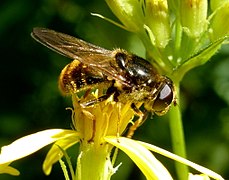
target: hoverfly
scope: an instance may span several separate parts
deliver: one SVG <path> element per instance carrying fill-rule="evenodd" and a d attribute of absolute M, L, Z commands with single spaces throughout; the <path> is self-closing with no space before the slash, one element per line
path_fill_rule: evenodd
<path fill-rule="evenodd" d="M 135 104 L 142 103 L 146 111 L 154 113 L 158 115 L 164 115 L 168 110 L 174 99 L 174 89 L 173 82 L 167 77 L 159 74 L 155 68 L 149 62 L 142 58 L 121 49 L 109 50 L 105 49 L 68 35 L 44 28 L 34 28 L 32 34 L 31 34 L 34 39 L 51 49 L 69 58 L 74 60 L 65 67 L 62 71 L 59 80 L 59 86 L 61 91 L 65 94 L 77 93 L 82 90 L 87 90 L 94 86 L 100 86 L 102 83 L 106 88 L 106 93 L 97 99 L 84 103 L 84 106 L 89 106 L 101 101 L 105 100 L 113 94 L 115 101 L 124 103 L 128 101 L 132 101 L 132 107 L 137 114 L 141 116 L 141 111 L 137 108 Z M 132 130 L 133 131 L 141 124 L 143 120 L 139 120 L 138 124 L 133 125 Z M 133 136 L 133 132 L 129 133 L 129 137 Z"/>

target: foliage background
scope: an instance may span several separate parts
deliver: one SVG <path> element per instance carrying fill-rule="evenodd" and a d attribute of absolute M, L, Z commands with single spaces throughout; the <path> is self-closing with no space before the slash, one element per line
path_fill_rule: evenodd
<path fill-rule="evenodd" d="M 57 87 L 57 80 L 61 70 L 70 60 L 51 51 L 34 41 L 30 36 L 33 27 L 46 27 L 75 36 L 108 49 L 120 47 L 144 57 L 144 48 L 139 39 L 135 36 L 111 24 L 96 17 L 91 16 L 89 12 L 97 12 L 113 19 L 115 18 L 108 8 L 105 2 L 101 0 L 40 0 L 36 1 L 24 0 L 14 0 L 8 1 L 0 0 L 0 49 L 1 53 L 0 78 L 1 85 L 0 92 L 0 146 L 5 145 L 22 136 L 49 128 L 70 128 L 71 124 L 70 112 L 64 109 L 71 106 L 70 98 L 61 96 Z M 181 90 L 182 96 L 180 105 L 183 111 L 183 119 L 187 148 L 188 158 L 221 174 L 225 179 L 229 179 L 229 80 L 229 46 L 224 46 L 207 64 L 193 70 L 187 74 L 182 82 Z M 0 175 L 0 179 L 8 180 L 33 179 L 61 179 L 62 173 L 59 164 L 56 164 L 50 176 L 45 176 L 42 171 L 42 163 L 48 150 L 46 148 L 29 157 L 13 163 L 12 165 L 20 170 L 21 174 L 18 178 L 7 175 Z M 171 150 L 170 136 L 168 122 L 165 115 L 164 117 L 156 117 L 152 120 L 147 120 L 143 126 L 136 132 L 135 138 L 157 145 L 166 149 Z M 117 162 L 123 162 L 120 169 L 113 179 L 144 179 L 138 169 L 121 151 Z M 165 164 L 173 174 L 173 162 L 162 157 L 157 156 Z M 76 147 L 69 152 L 73 158 L 76 151 Z"/>

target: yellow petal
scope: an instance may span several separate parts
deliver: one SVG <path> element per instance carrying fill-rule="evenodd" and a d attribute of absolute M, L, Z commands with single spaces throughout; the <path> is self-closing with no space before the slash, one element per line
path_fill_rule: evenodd
<path fill-rule="evenodd" d="M 67 149 L 78 142 L 79 142 L 79 136 L 76 135 L 78 134 L 72 134 L 72 136 L 67 137 L 69 138 L 59 140 L 53 144 L 51 149 L 49 151 L 47 155 L 43 164 L 43 170 L 46 175 L 49 175 L 51 172 L 53 164 L 57 162 L 63 155 L 62 150 L 66 150 Z"/>
<path fill-rule="evenodd" d="M 210 179 L 207 175 L 201 174 L 200 175 L 196 174 L 195 175 L 191 173 L 189 173 L 189 178 L 187 179 L 192 180 L 210 180 Z"/>
<path fill-rule="evenodd" d="M 172 159 L 189 166 L 204 174 L 209 176 L 210 177 L 215 178 L 213 179 L 223 180 L 223 178 L 218 174 L 204 167 L 194 163 L 186 159 L 172 153 L 156 146 L 143 142 L 139 141 L 137 142 L 146 148 L 152 151 L 160 154 L 164 156 Z"/>
<path fill-rule="evenodd" d="M 5 164 L 3 163 L 11 162 L 29 155 L 37 151 L 47 145 L 52 143 L 61 138 L 62 138 L 71 132 L 73 132 L 69 130 L 55 129 L 49 129 L 51 130 L 46 130 L 42 131 L 26 136 L 23 137 L 6 146 L 3 146 L 1 149 L 0 160 L 0 164 Z"/>
<path fill-rule="evenodd" d="M 3 173 L 12 175 L 17 176 L 21 173 L 16 169 L 8 165 L 11 163 L 6 163 L 4 164 L 0 164 L 0 174 L 4 174 Z"/>
<path fill-rule="evenodd" d="M 164 179 L 168 180 L 172 179 L 172 178 L 166 168 L 155 158 L 151 152 L 141 145 L 135 141 L 131 139 L 122 137 L 117 138 L 116 136 L 109 136 L 105 137 L 106 141 L 122 150 L 123 151 L 131 158 L 140 169 L 143 173 L 147 179 L 152 179 L 150 180 L 157 179 Z"/>

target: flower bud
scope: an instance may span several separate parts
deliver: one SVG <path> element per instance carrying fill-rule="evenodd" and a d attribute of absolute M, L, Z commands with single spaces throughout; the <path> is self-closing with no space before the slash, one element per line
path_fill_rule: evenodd
<path fill-rule="evenodd" d="M 143 13 L 141 7 L 140 1 L 136 0 L 106 0 L 106 2 L 112 11 L 115 15 L 123 24 L 128 31 L 134 32 L 138 32 L 143 30 L 143 22 L 144 18 Z"/>
<path fill-rule="evenodd" d="M 165 47 L 170 39 L 170 34 L 171 34 L 169 18 L 168 7 L 167 1 L 161 0 L 146 0 L 145 17 L 145 23 L 149 28 L 151 31 L 151 35 L 153 35 L 154 42 L 152 42 L 154 45 L 160 48 L 165 48 Z"/>
<path fill-rule="evenodd" d="M 194 37 L 192 38 L 197 38 L 206 30 L 207 26 L 207 14 L 208 4 L 207 0 L 182 0 L 180 5 L 181 17 L 181 22 L 184 32 L 189 36 Z"/>
<path fill-rule="evenodd" d="M 229 35 L 229 25 L 228 21 L 229 17 L 229 2 L 227 2 L 220 8 L 216 10 L 215 14 L 212 19 L 209 32 L 211 40 L 214 41 L 227 35 Z"/>
<path fill-rule="evenodd" d="M 220 7 L 221 6 L 225 3 L 229 1 L 227 0 L 211 0 L 210 3 L 211 10 L 213 11 Z"/>

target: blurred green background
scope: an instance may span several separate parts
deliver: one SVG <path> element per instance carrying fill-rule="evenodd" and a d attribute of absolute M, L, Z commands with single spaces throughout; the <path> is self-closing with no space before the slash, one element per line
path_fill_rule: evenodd
<path fill-rule="evenodd" d="M 116 19 L 111 12 L 104 1 L 86 0 L 42 0 L 38 1 L 24 0 L 15 0 L 7 1 L 1 0 L 0 5 L 0 49 L 1 53 L 0 78 L 1 85 L 0 92 L 1 96 L 0 111 L 0 146 L 5 145 L 22 136 L 42 130 L 52 128 L 71 128 L 71 113 L 64 108 L 71 106 L 70 98 L 60 96 L 57 86 L 57 80 L 61 70 L 70 60 L 55 53 L 34 41 L 30 35 L 33 27 L 46 27 L 75 36 L 108 49 L 120 47 L 144 57 L 144 48 L 139 39 L 135 36 L 105 21 L 90 15 L 91 12 L 99 13 L 112 19 Z M 224 46 L 207 64 L 193 70 L 187 74 L 182 82 L 181 90 L 182 96 L 180 105 L 183 111 L 183 119 L 187 148 L 188 158 L 221 174 L 225 179 L 229 179 L 229 57 L 229 46 Z M 7 180 L 34 179 L 64 179 L 60 166 L 56 164 L 50 176 L 45 176 L 42 171 L 42 164 L 49 147 L 47 147 L 28 157 L 11 164 L 22 172 L 19 178 L 7 175 L 0 175 L 0 179 Z M 135 139 L 143 140 L 171 151 L 169 127 L 167 117 L 156 117 L 152 120 L 147 120 L 138 130 L 135 135 Z M 144 179 L 139 170 L 126 155 L 121 152 L 117 162 L 122 162 L 120 169 L 113 179 Z M 174 174 L 173 161 L 157 156 L 173 174 Z M 76 147 L 69 152 L 72 157 L 76 151 Z"/>

